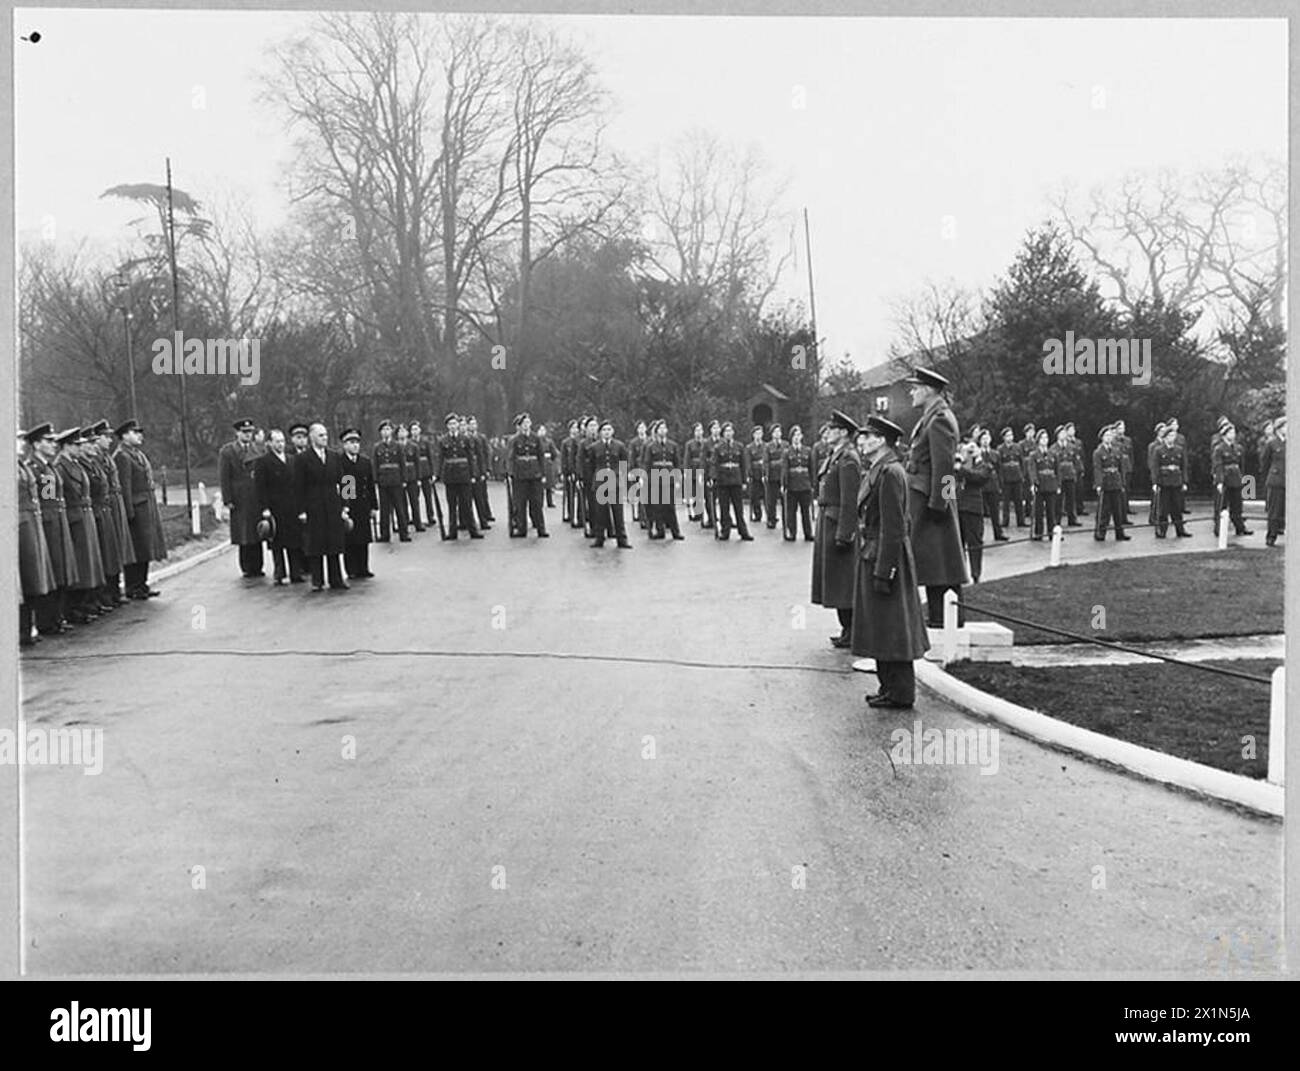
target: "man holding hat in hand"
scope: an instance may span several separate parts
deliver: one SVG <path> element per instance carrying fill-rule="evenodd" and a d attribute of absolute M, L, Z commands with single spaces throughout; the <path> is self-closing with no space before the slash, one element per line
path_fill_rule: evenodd
<path fill-rule="evenodd" d="M 855 585 L 855 562 L 853 550 L 857 527 L 857 498 L 861 481 L 861 462 L 853 441 L 859 430 L 857 424 L 843 412 L 835 410 L 832 414 L 827 435 L 830 453 L 821 470 L 818 493 L 818 511 L 813 553 L 811 603 L 836 610 L 841 627 L 840 636 L 831 638 L 832 645 L 838 648 L 850 647 Z"/>
<path fill-rule="evenodd" d="M 911 709 L 915 700 L 914 660 L 923 656 L 930 647 L 919 598 L 913 557 L 908 531 L 908 479 L 894 449 L 903 429 L 877 414 L 870 415 L 860 435 L 866 472 L 857 496 L 855 516 L 859 527 L 859 547 L 852 614 L 851 653 L 874 659 L 880 687 L 876 695 L 866 697 L 870 706 L 894 709 Z"/>
<path fill-rule="evenodd" d="M 233 422 L 236 438 L 222 447 L 218 457 L 219 474 L 222 497 L 229 514 L 230 542 L 239 546 L 239 563 L 244 578 L 256 578 L 264 576 L 263 544 L 257 532 L 257 525 L 262 512 L 258 509 L 257 492 L 253 471 L 258 455 L 252 442 L 255 425 L 248 418 Z"/>
<path fill-rule="evenodd" d="M 911 446 L 907 462 L 910 532 L 916 565 L 917 582 L 925 586 L 929 626 L 943 627 L 943 593 L 949 589 L 957 591 L 970 580 L 962 545 L 956 505 L 955 456 L 960 427 L 946 399 L 947 379 L 933 370 L 921 368 L 905 381 L 911 385 L 912 406 L 923 410 L 911 434 Z M 959 608 L 959 625 L 965 616 Z"/>

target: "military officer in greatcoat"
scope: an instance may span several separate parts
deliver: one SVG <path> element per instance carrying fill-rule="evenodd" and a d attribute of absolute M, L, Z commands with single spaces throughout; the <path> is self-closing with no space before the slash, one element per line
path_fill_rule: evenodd
<path fill-rule="evenodd" d="M 309 447 L 294 463 L 295 496 L 299 509 L 298 519 L 302 526 L 304 554 L 310 571 L 312 592 L 322 592 L 327 577 L 331 591 L 346 591 L 350 586 L 343 576 L 340 560 L 345 548 L 347 520 L 341 489 L 342 471 L 339 454 L 327 447 L 328 434 L 324 424 L 315 421 L 309 429 Z"/>
<path fill-rule="evenodd" d="M 873 658 L 879 683 L 878 693 L 866 696 L 869 706 L 888 709 L 910 709 L 915 703 L 914 661 L 930 648 L 917 587 L 915 565 L 909 536 L 907 475 L 894 449 L 903 431 L 898 425 L 874 413 L 868 417 L 858 441 L 862 447 L 864 472 L 857 495 L 855 513 L 858 529 L 854 598 L 851 614 L 851 651 L 856 656 Z"/>
<path fill-rule="evenodd" d="M 117 581 L 123 565 L 121 538 L 118 526 L 117 508 L 112 496 L 109 472 L 113 467 L 101 451 L 99 444 L 101 433 L 107 430 L 107 420 L 87 425 L 82 437 L 79 461 L 89 477 L 92 509 L 95 518 L 105 582 L 94 594 L 94 604 L 103 612 L 110 612 L 125 601 L 120 594 Z"/>
<path fill-rule="evenodd" d="M 84 429 L 74 427 L 64 432 L 55 439 L 61 449 L 53 464 L 62 478 L 66 514 L 76 556 L 77 579 L 69 589 L 66 616 L 75 623 L 83 624 L 100 617 L 99 592 L 105 582 L 97 525 L 93 508 L 90 477 L 79 460 Z"/>
<path fill-rule="evenodd" d="M 113 458 L 117 467 L 132 540 L 135 562 L 124 565 L 124 587 L 127 598 L 140 600 L 158 596 L 162 593 L 148 585 L 149 562 L 165 561 L 168 553 L 155 493 L 152 465 L 143 449 L 144 431 L 135 420 L 129 420 L 114 429 L 119 442 Z"/>
<path fill-rule="evenodd" d="M 372 460 L 361 453 L 361 432 L 357 427 L 345 428 L 340 437 L 342 448 L 340 459 L 340 495 L 346 515 L 343 561 L 344 571 L 348 579 L 369 579 L 374 575 L 369 566 L 369 548 L 371 541 L 371 517 L 379 506 L 374 480 Z"/>
<path fill-rule="evenodd" d="M 668 438 L 668 428 L 665 420 L 661 419 L 654 423 L 652 437 L 645 453 L 645 465 L 647 472 L 647 511 L 649 522 L 649 538 L 663 540 L 670 531 L 673 539 L 679 541 L 685 539 L 679 528 L 676 507 L 676 475 L 682 464 L 682 453 L 677 443 Z"/>
<path fill-rule="evenodd" d="M 254 480 L 257 492 L 260 518 L 268 523 L 268 541 L 273 567 L 273 579 L 276 586 L 305 582 L 307 569 L 302 550 L 301 527 L 297 518 L 299 510 L 295 497 L 293 466 L 301 454 L 290 456 L 283 431 L 273 427 L 268 434 L 268 449 L 254 464 Z"/>
<path fill-rule="evenodd" d="M 461 526 L 466 529 L 471 539 L 483 539 L 474 519 L 473 489 L 478 476 L 477 463 L 477 447 L 460 430 L 460 418 L 455 414 L 448 414 L 445 423 L 447 431 L 439 444 L 439 462 L 438 479 L 445 487 L 447 498 L 447 530 L 442 539 L 457 540 Z"/>
<path fill-rule="evenodd" d="M 248 419 L 234 421 L 235 439 L 223 446 L 218 455 L 219 478 L 223 501 L 228 511 L 230 542 L 239 546 L 239 563 L 242 575 L 246 578 L 264 577 L 263 545 L 257 531 L 260 514 L 253 474 L 253 466 L 259 455 L 253 444 L 254 422 Z"/>
<path fill-rule="evenodd" d="M 57 434 L 50 424 L 44 423 L 30 430 L 27 437 L 34 450 L 29 465 L 36 483 L 40 500 L 40 517 L 54 573 L 55 587 L 46 594 L 38 598 L 34 609 L 37 632 L 43 636 L 53 636 L 72 629 L 67 619 L 70 595 L 78 580 L 77 557 L 68 520 L 61 476 L 55 462 L 58 452 Z"/>
<path fill-rule="evenodd" d="M 106 576 L 106 591 L 114 603 L 123 604 L 126 600 L 122 588 L 122 576 L 128 567 L 135 564 L 136 559 L 120 477 L 114 458 L 115 440 L 112 428 L 106 420 L 100 420 L 95 426 L 97 448 L 108 480 L 110 509 L 118 538 L 120 553 L 120 573 Z"/>
<path fill-rule="evenodd" d="M 970 580 L 962 545 L 957 510 L 954 462 L 959 433 L 958 424 L 945 396 L 949 380 L 931 369 L 919 368 L 905 381 L 911 386 L 912 406 L 922 411 L 912 430 L 906 470 L 908 474 L 910 530 L 919 583 L 926 588 L 927 615 L 931 627 L 943 626 L 943 595 L 946 590 L 954 590 L 960 599 L 960 588 Z M 965 619 L 959 606 L 959 624 Z"/>
<path fill-rule="evenodd" d="M 506 453 L 506 477 L 511 481 L 513 514 L 509 520 L 509 536 L 523 538 L 527 536 L 529 519 L 540 538 L 549 538 L 543 508 L 544 463 L 541 443 L 533 433 L 530 413 L 517 414 L 514 420 L 516 432 L 508 442 Z"/>
<path fill-rule="evenodd" d="M 53 431 L 48 425 L 42 425 L 37 429 L 18 433 L 17 469 L 18 551 L 20 591 L 19 614 L 19 647 L 32 647 L 39 638 L 33 632 L 37 609 L 42 600 L 59 589 L 42 519 L 39 483 L 25 455 L 31 441 L 32 431 Z"/>
<path fill-rule="evenodd" d="M 1285 416 L 1273 421 L 1272 436 L 1263 447 L 1260 457 L 1260 473 L 1264 480 L 1266 492 L 1267 525 L 1265 542 L 1267 546 L 1275 546 L 1277 537 L 1285 534 L 1286 496 L 1286 483 L 1285 454 L 1287 434 L 1287 424 Z"/>
<path fill-rule="evenodd" d="M 610 420 L 604 420 L 600 425 L 600 439 L 590 449 L 592 472 L 593 529 L 594 537 L 593 547 L 602 547 L 607 537 L 614 534 L 619 549 L 632 549 L 626 533 L 623 508 L 625 495 L 623 483 L 629 459 L 627 446 L 613 437 L 614 427 Z"/>
<path fill-rule="evenodd" d="M 831 450 L 819 473 L 818 512 L 812 564 L 811 603 L 836 610 L 841 628 L 840 635 L 831 638 L 832 645 L 838 648 L 849 648 L 851 641 L 855 587 L 855 561 L 853 552 L 857 529 L 857 498 L 861 480 L 861 461 L 853 442 L 859 430 L 857 424 L 843 412 L 834 410 L 825 436 Z"/>
<path fill-rule="evenodd" d="M 781 509 L 784 522 L 784 540 L 795 541 L 797 520 L 801 523 L 805 541 L 814 541 L 811 517 L 811 507 L 813 480 L 812 449 L 805 445 L 801 427 L 794 425 L 790 432 L 790 444 L 782 456 L 779 478 L 779 484 L 783 500 Z"/>
<path fill-rule="evenodd" d="M 379 542 L 390 542 L 394 516 L 400 541 L 407 542 L 411 541 L 406 493 L 406 452 L 394 438 L 392 421 L 385 419 L 378 426 L 379 440 L 372 448 L 371 456 L 379 504 Z"/>

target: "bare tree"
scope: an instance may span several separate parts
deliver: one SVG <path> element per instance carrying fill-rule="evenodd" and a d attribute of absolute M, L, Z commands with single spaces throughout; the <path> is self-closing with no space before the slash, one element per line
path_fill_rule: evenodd
<path fill-rule="evenodd" d="M 771 182 L 761 156 L 752 148 L 742 154 L 720 142 L 717 136 L 697 130 L 689 133 L 673 146 L 668 170 L 657 175 L 648 192 L 648 247 L 650 263 L 671 282 L 714 298 L 724 311 L 724 325 L 734 325 L 742 308 L 759 315 L 775 288 L 791 254 L 788 250 L 773 261 L 772 239 L 778 220 L 778 204 L 785 186 Z"/>
<path fill-rule="evenodd" d="M 1109 286 L 1110 297 L 1130 313 L 1143 304 L 1205 309 L 1212 319 L 1206 342 L 1214 345 L 1214 329 L 1257 316 L 1272 328 L 1283 325 L 1286 278 L 1286 172 L 1280 161 L 1267 160 L 1260 162 L 1238 161 L 1188 177 L 1167 169 L 1152 173 L 1132 173 L 1115 188 L 1095 187 L 1083 198 L 1065 187 L 1051 199 L 1065 229 Z"/>

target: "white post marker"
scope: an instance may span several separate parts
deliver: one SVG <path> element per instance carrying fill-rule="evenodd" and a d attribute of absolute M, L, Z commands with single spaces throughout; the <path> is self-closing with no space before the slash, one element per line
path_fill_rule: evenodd
<path fill-rule="evenodd" d="M 200 511 L 201 507 L 199 502 L 195 501 L 191 503 L 191 525 L 192 535 L 197 536 L 201 535 L 201 528 Z"/>
<path fill-rule="evenodd" d="M 956 660 L 958 631 L 957 623 L 958 619 L 957 594 L 950 589 L 946 589 L 943 596 L 944 609 L 943 650 L 943 660 L 945 664 Z"/>
<path fill-rule="evenodd" d="M 1285 666 L 1279 666 L 1272 674 L 1267 780 L 1281 786 L 1284 782 L 1285 736 Z"/>
<path fill-rule="evenodd" d="M 1227 543 L 1227 533 L 1229 522 L 1229 513 L 1227 509 L 1220 511 L 1219 519 L 1218 550 L 1226 549 Z"/>
<path fill-rule="evenodd" d="M 200 481 L 198 484 L 198 488 L 199 500 L 202 505 L 207 505 L 209 501 L 206 486 L 204 482 Z"/>
<path fill-rule="evenodd" d="M 1063 530 L 1059 524 L 1053 528 L 1051 543 L 1049 563 L 1049 567 L 1058 567 L 1060 563 L 1063 538 Z"/>

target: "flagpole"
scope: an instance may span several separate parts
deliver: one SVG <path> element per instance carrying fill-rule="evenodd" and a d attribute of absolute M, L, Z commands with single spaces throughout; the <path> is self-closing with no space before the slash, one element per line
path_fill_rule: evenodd
<path fill-rule="evenodd" d="M 814 400 L 819 396 L 820 388 L 820 364 L 816 314 L 812 256 L 811 252 L 809 214 L 806 205 L 803 210 L 808 282 L 810 315 L 812 336 L 814 387 Z"/>
<path fill-rule="evenodd" d="M 168 212 L 168 241 L 173 294 L 172 313 L 174 339 L 182 340 L 179 318 L 179 285 L 177 269 L 173 194 L 170 158 L 166 157 Z M 193 507 L 191 483 L 190 455 L 188 437 L 188 415 L 186 377 L 181 363 L 183 359 L 183 344 L 180 352 L 174 353 L 173 357 L 180 369 L 181 426 L 186 488 L 186 517 L 193 517 Z"/>

